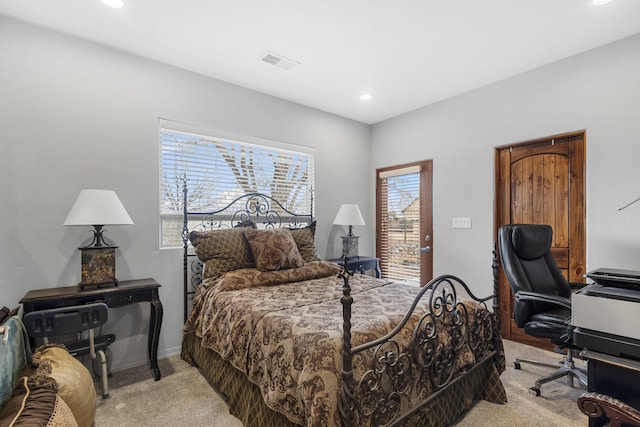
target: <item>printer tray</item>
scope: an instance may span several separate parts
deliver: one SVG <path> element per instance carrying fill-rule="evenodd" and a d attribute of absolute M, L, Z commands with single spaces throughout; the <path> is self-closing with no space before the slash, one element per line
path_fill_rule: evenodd
<path fill-rule="evenodd" d="M 602 286 L 608 287 L 608 286 L 620 288 L 625 288 L 640 291 L 640 271 L 618 269 L 606 268 L 602 268 L 588 272 L 585 276 Z"/>
<path fill-rule="evenodd" d="M 598 352 L 621 357 L 626 357 L 640 360 L 640 340 L 620 336 L 578 327 L 574 329 L 573 336 L 573 343 L 577 346 Z"/>

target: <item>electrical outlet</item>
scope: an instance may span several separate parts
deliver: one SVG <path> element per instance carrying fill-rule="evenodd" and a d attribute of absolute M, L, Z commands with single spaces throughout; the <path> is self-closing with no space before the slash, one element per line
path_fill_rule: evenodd
<path fill-rule="evenodd" d="M 456 229 L 454 228 L 468 229 L 472 228 L 471 223 L 471 218 L 452 218 L 452 228 Z"/>

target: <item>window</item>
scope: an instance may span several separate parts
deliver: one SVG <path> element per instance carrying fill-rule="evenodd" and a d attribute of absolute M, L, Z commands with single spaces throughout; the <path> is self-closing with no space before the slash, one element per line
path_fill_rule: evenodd
<path fill-rule="evenodd" d="M 160 197 L 161 247 L 175 247 L 182 246 L 181 236 L 183 216 L 183 184 L 186 178 L 189 211 L 195 212 L 210 212 L 223 208 L 238 196 L 250 192 L 260 192 L 271 196 L 283 204 L 285 208 L 293 212 L 312 212 L 312 191 L 314 179 L 314 158 L 312 149 L 251 137 L 234 136 L 230 138 L 221 132 L 191 128 L 185 132 L 185 125 L 163 122 L 160 129 Z"/>

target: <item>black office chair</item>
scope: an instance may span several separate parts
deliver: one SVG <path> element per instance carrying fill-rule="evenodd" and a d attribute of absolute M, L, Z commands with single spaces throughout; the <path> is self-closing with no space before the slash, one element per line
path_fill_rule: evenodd
<path fill-rule="evenodd" d="M 105 351 L 109 345 L 115 341 L 115 334 L 109 334 L 95 336 L 94 330 L 106 323 L 108 316 L 108 306 L 103 303 L 95 303 L 91 304 L 29 312 L 24 315 L 23 322 L 27 330 L 28 335 L 33 338 L 43 338 L 45 344 L 51 338 L 74 334 L 77 338 L 83 331 L 88 331 L 88 338 L 67 342 L 58 341 L 65 345 L 69 353 L 75 357 L 89 354 L 94 362 L 99 355 L 101 371 L 102 395 L 103 399 L 109 397 L 108 384 L 108 374 L 107 360 Z"/>
<path fill-rule="evenodd" d="M 500 227 L 498 239 L 501 258 L 506 277 L 515 296 L 514 313 L 516 325 L 529 335 L 548 339 L 560 349 L 566 349 L 566 354 L 560 368 L 548 376 L 538 379 L 530 391 L 539 397 L 541 385 L 564 376 L 568 376 L 568 384 L 573 387 L 573 379 L 577 378 L 582 385 L 587 386 L 586 370 L 576 367 L 573 358 L 573 351 L 577 349 L 572 343 L 571 308 L 571 286 L 560 271 L 551 253 L 552 229 L 549 225 L 523 224 L 510 224 Z M 525 363 L 556 368 L 557 365 L 516 358 L 513 366 L 520 370 L 520 364 Z"/>

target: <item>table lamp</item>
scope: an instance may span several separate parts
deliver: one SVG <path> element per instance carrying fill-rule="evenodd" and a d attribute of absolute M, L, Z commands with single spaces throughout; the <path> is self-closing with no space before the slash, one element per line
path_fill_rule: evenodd
<path fill-rule="evenodd" d="M 333 222 L 334 225 L 349 225 L 349 230 L 347 235 L 342 237 L 343 243 L 343 251 L 342 256 L 348 258 L 357 256 L 358 252 L 358 236 L 353 235 L 352 228 L 355 225 L 365 225 L 365 223 L 359 208 L 357 204 L 342 204 Z"/>
<path fill-rule="evenodd" d="M 113 285 L 117 286 L 118 282 L 115 276 L 115 250 L 117 246 L 106 243 L 103 238 L 103 225 L 131 225 L 133 222 L 115 192 L 110 190 L 90 189 L 84 189 L 79 194 L 64 223 L 65 226 L 93 225 L 93 240 L 89 245 L 78 248 L 81 252 L 82 263 L 80 289 L 83 290 L 85 286 L 104 286 Z"/>

